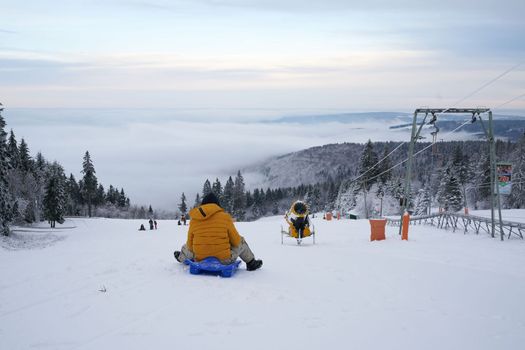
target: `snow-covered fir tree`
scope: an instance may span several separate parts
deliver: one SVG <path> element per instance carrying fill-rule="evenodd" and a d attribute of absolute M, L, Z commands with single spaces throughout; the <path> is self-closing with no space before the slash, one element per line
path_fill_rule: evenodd
<path fill-rule="evenodd" d="M 437 196 L 439 204 L 445 211 L 449 211 L 453 212 L 457 211 L 461 209 L 463 204 L 462 192 L 460 186 L 459 181 L 456 175 L 451 169 L 451 165 L 442 171 L 442 179 L 440 185 L 439 191 Z"/>
<path fill-rule="evenodd" d="M 65 190 L 65 176 L 63 168 L 56 162 L 54 162 L 49 169 L 49 177 L 45 189 L 45 193 L 43 201 L 44 213 L 44 217 L 50 224 L 53 229 L 57 221 L 61 225 L 64 221 L 66 198 Z"/>
<path fill-rule="evenodd" d="M 15 135 L 12 129 L 11 129 L 9 138 L 7 146 L 7 151 L 9 155 L 10 160 L 9 161 L 11 170 L 12 169 L 16 169 L 19 167 L 20 161 L 20 154 L 15 136 Z"/>
<path fill-rule="evenodd" d="M 195 199 L 194 203 L 193 208 L 197 208 L 196 207 L 200 206 L 201 202 L 201 199 L 199 193 L 197 193 Z"/>
<path fill-rule="evenodd" d="M 425 215 L 428 214 L 431 204 L 431 200 L 430 187 L 427 183 L 425 186 L 418 191 L 415 202 L 414 215 L 419 216 Z"/>
<path fill-rule="evenodd" d="M 220 203 L 222 203 L 223 197 L 223 190 L 222 185 L 218 178 L 216 178 L 216 179 L 212 186 L 212 190 L 219 200 Z"/>
<path fill-rule="evenodd" d="M 30 172 L 33 168 L 33 161 L 30 155 L 29 148 L 25 140 L 22 137 L 19 147 L 19 151 L 20 167 L 22 171 L 26 173 Z"/>
<path fill-rule="evenodd" d="M 452 161 L 453 171 L 456 176 L 462 192 L 463 204 L 464 207 L 467 207 L 467 199 L 466 190 L 472 180 L 471 170 L 469 166 L 469 161 L 468 157 L 464 154 L 459 144 L 454 151 L 454 155 Z"/>
<path fill-rule="evenodd" d="M 84 200 L 88 206 L 88 216 L 91 217 L 92 215 L 92 207 L 94 199 L 96 195 L 97 185 L 97 179 L 95 169 L 90 155 L 87 150 L 83 159 L 83 166 L 82 173 L 84 174 L 83 179 L 83 187 L 81 188 L 81 192 Z"/>
<path fill-rule="evenodd" d="M 391 179 L 392 175 L 392 171 L 391 167 L 392 167 L 390 159 L 388 156 L 389 152 L 388 147 L 386 144 L 385 146 L 382 157 L 381 158 L 382 160 L 377 167 L 377 172 L 379 181 L 383 184 L 385 184 Z"/>
<path fill-rule="evenodd" d="M 212 189 L 210 181 L 207 178 L 203 185 L 202 196 L 203 198 L 208 194 L 212 192 Z"/>
<path fill-rule="evenodd" d="M 511 208 L 525 208 L 525 134 L 518 143 L 516 148 L 513 153 L 512 158 L 513 162 L 512 173 L 512 185 L 511 192 L 507 199 L 508 206 Z"/>
<path fill-rule="evenodd" d="M 265 214 L 264 205 L 264 194 L 257 188 L 256 188 L 253 193 L 252 215 L 256 218 L 263 216 Z"/>
<path fill-rule="evenodd" d="M 374 146 L 370 139 L 367 143 L 366 143 L 360 158 L 359 168 L 358 172 L 359 176 L 358 180 L 357 180 L 361 188 L 368 191 L 373 184 L 378 181 L 377 174 L 378 176 L 378 168 L 377 166 L 378 158 L 377 154 L 374 150 Z"/>
<path fill-rule="evenodd" d="M 186 215 L 187 211 L 186 197 L 184 193 L 184 191 L 181 196 L 180 203 L 179 202 L 178 208 L 180 211 L 182 215 Z"/>
<path fill-rule="evenodd" d="M 0 234 L 7 236 L 10 232 L 9 225 L 12 219 L 13 213 L 10 195 L 9 194 L 9 190 L 8 175 L 10 158 L 7 149 L 7 139 L 6 141 L 7 134 L 4 129 L 6 125 L 2 115 L 0 114 Z M 1 105 L 0 107 L 0 111 L 1 113 Z"/>
<path fill-rule="evenodd" d="M 223 200 L 221 203 L 222 208 L 227 212 L 231 214 L 233 214 L 233 200 L 234 186 L 234 182 L 231 176 L 230 176 L 227 181 L 224 187 L 223 196 Z"/>
<path fill-rule="evenodd" d="M 80 187 L 75 178 L 73 174 L 71 174 L 66 183 L 66 211 L 67 215 L 81 215 L 82 196 L 80 191 Z"/>
<path fill-rule="evenodd" d="M 233 193 L 233 199 L 232 197 L 233 203 L 233 216 L 238 220 L 244 220 L 245 216 L 246 208 L 246 196 L 244 179 L 239 169 L 236 177 L 234 182 Z"/>

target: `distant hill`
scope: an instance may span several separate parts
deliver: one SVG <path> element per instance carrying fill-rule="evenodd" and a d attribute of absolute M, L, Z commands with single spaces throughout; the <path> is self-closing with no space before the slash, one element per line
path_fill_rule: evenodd
<path fill-rule="evenodd" d="M 335 122 L 342 123 L 350 123 L 372 121 L 404 122 L 408 122 L 412 119 L 411 114 L 399 112 L 365 112 L 361 113 L 348 113 L 324 115 L 304 116 L 290 116 L 281 118 L 271 121 L 273 123 L 300 123 L 304 124 L 331 123 Z"/>
<path fill-rule="evenodd" d="M 330 178 L 334 179 L 343 178 L 354 175 L 363 147 L 360 143 L 342 143 L 314 147 L 272 158 L 268 160 L 245 168 L 243 172 L 248 186 L 252 188 L 257 187 L 291 187 L 303 184 L 312 184 L 325 181 Z M 407 113 L 389 112 L 374 112 L 370 113 L 352 113 L 328 115 L 287 117 L 272 121 L 272 123 L 308 123 L 312 124 L 333 123 L 360 123 L 360 133 L 370 134 L 373 142 L 378 143 L 379 147 L 376 151 L 380 157 L 383 147 L 387 144 L 387 149 L 391 150 L 397 146 L 399 142 L 377 142 L 374 138 L 373 128 L 377 128 L 378 121 L 382 121 L 385 131 L 390 130 L 400 133 L 406 133 L 406 142 L 410 137 L 410 132 L 412 125 L 412 115 Z M 525 117 L 502 115 L 494 115 L 494 130 L 497 139 L 515 142 L 523 136 L 525 131 Z M 439 129 L 437 141 L 441 141 L 441 137 L 453 130 L 470 119 L 468 115 L 444 115 L 439 117 L 436 124 Z M 477 122 L 466 124 L 460 129 L 462 133 L 458 135 L 460 142 L 468 139 L 471 149 L 475 149 L 476 140 L 486 141 L 481 122 Z M 406 143 L 392 158 L 391 162 L 398 162 L 406 158 L 408 147 Z M 434 127 L 427 124 L 424 138 L 417 145 L 416 149 L 421 148 L 431 140 L 429 136 Z M 458 142 L 457 138 L 449 144 L 453 145 Z M 487 121 L 484 117 L 485 124 L 487 128 Z"/>

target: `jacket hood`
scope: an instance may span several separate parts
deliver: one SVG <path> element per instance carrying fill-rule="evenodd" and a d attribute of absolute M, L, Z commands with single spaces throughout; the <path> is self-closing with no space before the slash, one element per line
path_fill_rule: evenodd
<path fill-rule="evenodd" d="M 225 210 L 216 204 L 212 203 L 208 204 L 205 204 L 198 207 L 192 209 L 189 213 L 192 220 L 205 220 L 214 215 L 215 213 L 224 211 Z"/>

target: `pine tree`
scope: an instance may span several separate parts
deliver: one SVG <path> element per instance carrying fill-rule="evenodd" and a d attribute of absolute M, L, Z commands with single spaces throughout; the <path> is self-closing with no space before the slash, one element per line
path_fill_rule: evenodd
<path fill-rule="evenodd" d="M 66 183 L 66 211 L 67 215 L 79 215 L 79 207 L 82 203 L 82 196 L 80 190 L 79 184 L 77 183 L 75 178 L 73 174 L 70 174 L 70 176 Z"/>
<path fill-rule="evenodd" d="M 139 219 L 146 219 L 146 211 L 144 207 L 142 205 L 139 210 L 137 215 Z"/>
<path fill-rule="evenodd" d="M 36 212 L 36 207 L 33 200 L 29 200 L 25 208 L 23 216 L 24 216 L 24 221 L 29 224 L 33 223 L 36 221 L 35 210 Z"/>
<path fill-rule="evenodd" d="M 377 170 L 378 175 L 379 173 L 379 180 L 382 184 L 386 184 L 391 178 L 392 177 L 392 173 L 390 168 L 392 167 L 389 157 L 387 157 L 389 152 L 387 146 L 385 146 L 382 158 L 380 158 L 384 160 L 378 165 Z"/>
<path fill-rule="evenodd" d="M 223 202 L 221 202 L 221 204 L 224 210 L 229 213 L 233 214 L 233 200 L 234 186 L 234 182 L 231 176 L 230 176 L 227 181 L 225 187 L 224 185 L 223 198 Z"/>
<path fill-rule="evenodd" d="M 459 182 L 457 177 L 451 170 L 451 165 L 442 172 L 441 180 L 437 197 L 440 204 L 442 208 L 446 211 L 457 211 L 462 208 L 463 203 L 463 199 L 461 190 Z"/>
<path fill-rule="evenodd" d="M 150 218 L 152 218 L 154 213 L 154 212 L 151 205 L 149 205 L 148 212 L 149 219 Z"/>
<path fill-rule="evenodd" d="M 93 204 L 96 206 L 100 206 L 105 204 L 105 199 L 106 197 L 105 190 L 102 184 L 99 184 L 97 188 L 97 189 L 95 197 Z"/>
<path fill-rule="evenodd" d="M 64 222 L 66 196 L 65 185 L 64 181 L 65 177 L 63 169 L 58 163 L 54 162 L 51 167 L 48 182 L 46 185 L 45 194 L 43 202 L 44 208 L 44 218 L 49 221 L 52 228 L 54 228 L 57 221 L 60 224 Z"/>
<path fill-rule="evenodd" d="M 96 196 L 97 185 L 97 181 L 95 169 L 88 151 L 86 151 L 83 161 L 83 168 L 82 173 L 84 174 L 83 179 L 83 184 L 82 193 L 84 200 L 88 206 L 88 216 L 91 217 L 92 215 L 92 208 L 93 202 Z"/>
<path fill-rule="evenodd" d="M 525 134 L 518 143 L 513 155 L 512 183 L 511 193 L 508 197 L 508 201 L 511 208 L 519 208 L 517 209 L 525 208 Z"/>
<path fill-rule="evenodd" d="M 213 192 L 217 197 L 222 204 L 223 196 L 223 190 L 222 185 L 218 178 L 216 178 L 216 179 L 212 186 L 212 190 Z"/>
<path fill-rule="evenodd" d="M 245 217 L 246 203 L 245 186 L 243 177 L 239 169 L 236 177 L 234 182 L 233 195 L 233 213 L 234 217 L 238 220 L 244 220 Z"/>
<path fill-rule="evenodd" d="M 41 152 L 38 152 L 35 160 L 35 164 L 36 170 L 42 172 L 42 173 L 45 171 L 47 163 Z"/>
<path fill-rule="evenodd" d="M 492 191 L 491 186 L 491 180 L 490 159 L 488 155 L 482 153 L 475 172 L 476 184 L 475 182 L 476 189 L 475 194 L 478 200 L 482 201 L 486 200 L 490 200 Z"/>
<path fill-rule="evenodd" d="M 414 213 L 416 216 L 420 216 L 425 215 L 427 214 L 431 204 L 430 188 L 427 184 L 424 188 L 420 189 L 416 197 L 416 201 Z"/>
<path fill-rule="evenodd" d="M 201 204 L 201 199 L 199 193 L 197 193 L 196 196 L 194 203 L 193 208 L 199 207 Z"/>
<path fill-rule="evenodd" d="M 22 137 L 19 147 L 19 157 L 20 161 L 19 165 L 21 169 L 24 173 L 28 173 L 33 170 L 33 161 L 30 155 L 29 149 L 27 144 L 23 138 Z"/>
<path fill-rule="evenodd" d="M 19 167 L 20 161 L 20 154 L 15 136 L 13 131 L 11 128 L 9 140 L 7 146 L 7 151 L 9 155 L 11 169 L 16 169 Z"/>
<path fill-rule="evenodd" d="M 41 152 L 38 152 L 34 162 L 34 169 L 33 173 L 37 188 L 34 192 L 34 196 L 36 207 L 36 212 L 39 216 L 35 219 L 38 221 L 40 220 L 40 213 L 43 213 L 43 203 L 44 191 L 45 185 L 47 180 L 46 173 L 50 166 L 43 156 Z"/>
<path fill-rule="evenodd" d="M 255 218 L 258 218 L 264 215 L 263 204 L 264 197 L 262 193 L 256 188 L 253 193 L 253 200 L 252 213 Z"/>
<path fill-rule="evenodd" d="M 464 156 L 461 148 L 459 145 L 455 148 L 452 162 L 453 170 L 454 174 L 455 174 L 462 191 L 462 196 L 464 201 L 463 205 L 467 208 L 466 197 L 466 189 L 468 184 L 471 179 L 471 174 L 470 169 L 468 165 L 469 162 L 468 157 Z"/>
<path fill-rule="evenodd" d="M 312 190 L 311 195 L 309 199 L 310 210 L 313 214 L 321 210 L 321 194 L 320 187 L 319 185 L 315 185 Z"/>
<path fill-rule="evenodd" d="M 187 210 L 186 197 L 184 193 L 184 191 L 181 196 L 180 203 L 178 206 L 179 209 L 182 215 L 186 215 Z"/>
<path fill-rule="evenodd" d="M 360 158 L 359 170 L 358 172 L 360 176 L 357 182 L 361 185 L 360 187 L 365 190 L 368 191 L 373 183 L 377 182 L 377 178 L 373 178 L 378 174 L 377 166 L 373 168 L 378 162 L 378 157 L 373 148 L 373 143 L 369 139 L 364 148 Z"/>
<path fill-rule="evenodd" d="M 253 205 L 253 197 L 250 191 L 249 190 L 245 192 L 246 202 L 245 207 L 248 208 Z"/>
<path fill-rule="evenodd" d="M 126 207 L 127 198 L 126 196 L 123 188 L 121 188 L 121 189 L 118 200 L 118 206 L 122 208 Z"/>
<path fill-rule="evenodd" d="M 2 116 L 0 114 L 0 234 L 6 236 L 10 234 L 9 225 L 13 217 L 13 213 L 9 193 L 8 173 L 9 169 L 9 156 L 7 150 L 7 145 L 6 140 L 7 134 L 4 129 L 6 125 Z M 0 104 L 0 113 L 2 109 Z"/>
<path fill-rule="evenodd" d="M 110 185 L 106 195 L 106 201 L 112 204 L 117 204 L 117 200 L 116 191 L 113 185 Z"/>
<path fill-rule="evenodd" d="M 207 195 L 212 192 L 212 189 L 210 181 L 207 178 L 203 186 L 202 195 L 203 198 Z"/>

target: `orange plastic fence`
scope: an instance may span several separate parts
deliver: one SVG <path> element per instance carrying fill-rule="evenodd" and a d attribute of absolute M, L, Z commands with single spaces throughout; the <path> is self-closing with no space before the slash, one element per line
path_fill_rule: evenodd
<path fill-rule="evenodd" d="M 385 229 L 387 220 L 385 219 L 369 219 L 369 220 L 371 227 L 371 235 L 370 239 L 371 241 L 380 240 L 385 240 Z"/>
<path fill-rule="evenodd" d="M 408 240 L 408 235 L 409 223 L 410 215 L 407 213 L 406 212 L 403 216 L 402 223 L 402 240 Z"/>

